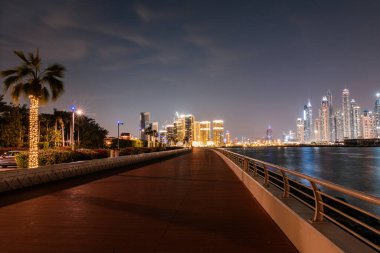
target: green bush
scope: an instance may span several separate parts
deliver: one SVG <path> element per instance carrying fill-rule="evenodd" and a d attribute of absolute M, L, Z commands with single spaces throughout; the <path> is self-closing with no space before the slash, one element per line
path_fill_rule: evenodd
<path fill-rule="evenodd" d="M 103 151 L 85 150 L 86 149 L 76 151 L 66 150 L 50 149 L 45 150 L 39 150 L 39 166 L 51 165 L 55 164 L 86 160 L 105 158 L 109 156 L 106 150 L 101 150 Z M 24 168 L 28 168 L 28 152 L 22 152 L 16 156 L 16 162 L 18 167 Z"/>
<path fill-rule="evenodd" d="M 28 166 L 28 152 L 26 151 L 22 151 L 24 152 L 21 152 L 15 156 L 16 163 L 18 167 L 25 168 L 29 167 Z"/>
<path fill-rule="evenodd" d="M 38 145 L 39 149 L 49 149 L 50 144 L 48 143 L 50 142 L 39 142 Z"/>
<path fill-rule="evenodd" d="M 75 151 L 65 148 L 67 149 L 49 149 L 39 150 L 39 166 L 51 165 L 55 164 L 86 160 L 106 158 L 109 157 L 109 150 L 101 149 L 94 150 L 88 149 L 79 149 Z M 120 156 L 140 154 L 144 153 L 157 152 L 167 150 L 176 149 L 174 148 L 168 148 L 158 147 L 154 148 L 140 147 L 128 147 L 120 149 Z M 28 151 L 23 151 L 16 155 L 16 162 L 18 167 L 24 168 L 28 167 Z"/>

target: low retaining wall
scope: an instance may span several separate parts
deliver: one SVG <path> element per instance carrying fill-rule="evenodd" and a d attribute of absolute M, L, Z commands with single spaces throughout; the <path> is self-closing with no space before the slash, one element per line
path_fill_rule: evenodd
<path fill-rule="evenodd" d="M 214 150 L 229 166 L 234 173 L 238 177 L 269 215 L 285 234 L 294 245 L 300 252 L 315 253 L 319 253 L 323 252 L 334 253 L 352 252 L 357 253 L 374 253 L 376 251 L 343 230 L 328 221 L 320 223 L 312 223 L 308 220 L 313 216 L 313 211 L 302 204 L 293 198 L 282 198 L 282 192 L 275 187 L 265 188 L 261 178 L 253 178 L 225 156 L 219 152 Z M 255 232 L 260 233 L 260 231 Z"/>
<path fill-rule="evenodd" d="M 179 149 L 175 150 L 147 153 L 135 155 L 123 156 L 112 158 L 99 159 L 84 161 L 51 165 L 39 167 L 34 169 L 18 169 L 6 171 L 0 173 L 0 192 L 4 192 L 54 181 L 73 177 L 116 168 L 148 161 L 184 153 L 189 151 L 189 149 Z"/>

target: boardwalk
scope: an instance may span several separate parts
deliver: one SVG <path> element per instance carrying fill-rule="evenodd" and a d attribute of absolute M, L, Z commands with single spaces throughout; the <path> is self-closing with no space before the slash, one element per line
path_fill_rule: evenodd
<path fill-rule="evenodd" d="M 31 190 L 0 196 L 0 252 L 8 253 L 15 252 L 102 252 L 106 253 L 139 252 L 291 252 L 297 252 L 294 247 L 253 198 L 249 192 L 215 153 L 207 150 L 194 149 L 191 153 L 157 163 L 146 165 L 129 170 L 119 171 L 113 175 L 91 176 L 38 187 Z"/>

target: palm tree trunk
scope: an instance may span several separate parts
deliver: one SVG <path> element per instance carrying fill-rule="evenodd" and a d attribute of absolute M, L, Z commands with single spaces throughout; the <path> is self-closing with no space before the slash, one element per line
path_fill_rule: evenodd
<path fill-rule="evenodd" d="M 30 168 L 34 168 L 38 167 L 38 137 L 39 139 L 38 132 L 38 118 L 39 100 L 38 98 L 32 95 L 29 96 L 30 103 L 29 124 L 29 154 L 28 167 Z"/>
<path fill-rule="evenodd" d="M 65 147 L 65 129 L 63 121 L 61 124 L 62 136 L 62 147 Z"/>

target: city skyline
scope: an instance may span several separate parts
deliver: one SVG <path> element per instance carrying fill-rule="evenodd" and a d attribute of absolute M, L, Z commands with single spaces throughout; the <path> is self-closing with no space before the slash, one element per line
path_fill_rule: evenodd
<path fill-rule="evenodd" d="M 322 96 L 321 102 L 314 107 L 317 112 L 313 114 L 313 108 L 309 98 L 307 103 L 303 108 L 303 117 L 296 118 L 296 139 L 290 141 L 295 141 L 302 144 L 319 143 L 327 143 L 342 142 L 346 139 L 368 139 L 379 138 L 380 134 L 380 93 L 376 93 L 376 98 L 373 102 L 372 109 L 361 107 L 359 103 L 355 100 L 355 95 L 352 94 L 348 88 L 342 90 L 340 98 L 336 95 L 335 98 L 329 89 L 326 95 Z"/>
<path fill-rule="evenodd" d="M 232 136 L 264 138 L 267 125 L 272 124 L 274 138 L 280 138 L 283 132 L 294 128 L 294 115 L 300 115 L 306 98 L 310 97 L 312 105 L 319 105 L 321 98 L 329 88 L 332 94 L 338 94 L 347 87 L 363 109 L 372 110 L 376 92 L 380 92 L 379 53 L 380 36 L 377 31 L 380 24 L 380 18 L 376 11 L 380 6 L 379 1 L 337 1 L 333 3 L 329 1 L 308 2 L 298 1 L 292 3 L 241 1 L 237 5 L 222 1 L 214 2 L 187 1 L 183 4 L 169 1 L 115 1 L 111 3 L 104 1 L 62 1 L 58 2 L 42 1 L 30 2 L 0 0 L 0 70 L 18 64 L 12 50 L 34 51 L 38 48 L 45 63 L 60 62 L 68 69 L 64 80 L 66 91 L 58 101 L 42 108 L 40 112 L 52 112 L 53 108 L 69 111 L 72 104 L 84 109 L 85 113 L 111 132 L 109 136 L 116 136 L 118 119 L 123 122 L 122 130 L 138 135 L 140 111 L 151 112 L 153 121 L 164 122 L 172 119 L 176 111 L 195 114 L 200 118 L 223 118 Z"/>

